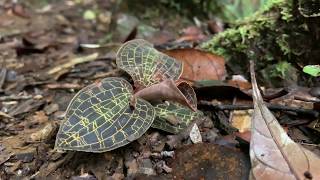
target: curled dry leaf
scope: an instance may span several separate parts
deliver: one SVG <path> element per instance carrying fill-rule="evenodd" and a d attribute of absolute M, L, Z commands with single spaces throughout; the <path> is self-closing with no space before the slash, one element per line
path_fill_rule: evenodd
<path fill-rule="evenodd" d="M 173 80 L 169 79 L 168 79 L 156 84 L 152 85 L 139 91 L 135 93 L 134 98 L 135 98 L 139 97 L 148 101 L 162 101 L 164 100 L 176 102 L 180 104 L 188 107 L 194 111 L 196 111 L 197 107 L 197 102 L 195 98 L 195 93 L 192 88 L 191 86 L 186 83 L 181 83 L 177 87 Z"/>
<path fill-rule="evenodd" d="M 320 158 L 310 151 L 297 144 L 291 139 L 289 137 L 273 115 L 268 109 L 264 103 L 256 82 L 253 62 L 251 62 L 251 75 L 253 90 L 254 112 L 252 119 L 252 132 L 250 146 L 250 154 L 252 166 L 251 175 L 252 179 L 280 179 L 284 180 L 295 179 L 320 179 Z"/>
<path fill-rule="evenodd" d="M 220 56 L 205 52 L 195 49 L 177 49 L 173 50 L 170 50 L 163 52 L 170 56 L 174 58 L 183 62 L 183 71 L 181 76 L 180 79 L 187 80 L 193 82 L 193 81 L 206 80 L 224 80 L 226 75 L 225 63 L 224 59 Z"/>

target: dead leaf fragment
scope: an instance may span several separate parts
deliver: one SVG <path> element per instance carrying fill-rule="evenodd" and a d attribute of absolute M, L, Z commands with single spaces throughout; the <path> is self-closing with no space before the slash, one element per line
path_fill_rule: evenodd
<path fill-rule="evenodd" d="M 238 129 L 240 133 L 242 133 L 250 130 L 251 125 L 251 121 L 252 111 L 251 109 L 249 110 L 236 110 L 232 112 L 232 118 L 231 120 L 232 126 Z"/>
<path fill-rule="evenodd" d="M 295 179 L 320 179 L 320 159 L 312 152 L 295 143 L 287 134 L 270 111 L 268 109 L 264 103 L 256 82 L 253 62 L 250 63 L 251 75 L 253 90 L 254 112 L 252 119 L 252 132 L 250 146 L 250 154 L 252 167 L 251 174 L 251 179 L 280 179 L 284 180 Z"/>
<path fill-rule="evenodd" d="M 190 81 L 209 80 L 224 80 L 226 75 L 225 63 L 224 59 L 220 56 L 195 49 L 177 49 L 173 50 L 165 51 L 164 53 L 178 60 L 183 62 L 183 72 L 180 78 L 181 79 Z"/>
<path fill-rule="evenodd" d="M 219 179 L 239 179 L 244 180 L 248 179 L 250 166 L 249 159 L 245 154 L 239 151 L 234 148 L 229 148 L 222 146 L 211 144 L 205 143 L 200 144 L 194 144 L 183 147 L 177 150 L 174 159 L 172 166 L 172 173 L 175 178 L 173 179 L 204 179 L 208 180 Z"/>

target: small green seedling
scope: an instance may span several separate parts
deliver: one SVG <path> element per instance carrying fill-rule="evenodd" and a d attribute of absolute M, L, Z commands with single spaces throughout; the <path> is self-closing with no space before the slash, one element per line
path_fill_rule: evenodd
<path fill-rule="evenodd" d="M 65 118 L 61 125 L 56 138 L 55 149 L 60 150 L 70 150 L 92 152 L 103 152 L 112 150 L 125 145 L 139 138 L 151 127 L 157 128 L 172 133 L 178 133 L 189 125 L 194 119 L 199 117 L 201 113 L 196 110 L 196 97 L 192 88 L 186 83 L 176 83 L 182 72 L 182 63 L 158 51 L 149 43 L 140 39 L 127 42 L 119 49 L 116 59 L 117 66 L 127 72 L 133 78 L 135 89 L 126 80 L 117 77 L 105 78 L 101 82 L 92 84 L 84 88 L 77 93 L 71 101 L 67 109 Z"/>

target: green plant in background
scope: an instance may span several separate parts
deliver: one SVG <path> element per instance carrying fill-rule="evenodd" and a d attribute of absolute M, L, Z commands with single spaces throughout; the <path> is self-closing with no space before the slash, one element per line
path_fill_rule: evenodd
<path fill-rule="evenodd" d="M 264 76 L 264 82 L 270 85 L 280 85 L 289 80 L 285 79 L 281 83 L 277 77 L 283 77 L 283 71 L 272 70 L 279 73 L 278 75 L 269 72 L 274 68 L 275 64 L 286 62 L 291 64 L 291 68 L 298 72 L 294 67 L 299 67 L 299 64 L 315 64 L 319 59 L 313 58 L 318 56 L 318 44 L 320 33 L 317 29 L 320 25 L 320 17 L 316 15 L 320 8 L 316 11 L 312 4 L 318 4 L 314 1 L 299 0 L 298 2 L 293 0 L 267 0 L 260 8 L 257 12 L 245 18 L 230 24 L 231 28 L 227 29 L 223 32 L 216 35 L 210 40 L 200 46 L 205 50 L 224 56 L 227 62 L 226 63 L 232 72 L 236 74 L 243 74 L 247 72 L 247 65 L 250 59 L 255 59 L 257 67 L 260 73 L 264 72 L 268 77 Z M 312 19 L 300 13 L 301 11 L 312 16 Z M 293 78 L 297 81 L 291 83 L 303 83 L 303 81 L 298 81 L 298 78 Z M 291 78 L 289 76 L 284 78 Z"/>
<path fill-rule="evenodd" d="M 193 89 L 186 83 L 175 83 L 175 80 L 179 79 L 182 71 L 182 63 L 154 49 L 152 44 L 140 39 L 127 42 L 120 48 L 117 54 L 117 66 L 130 74 L 134 82 L 136 89 L 134 90 L 131 85 L 125 79 L 114 77 L 104 79 L 100 82 L 89 85 L 78 92 L 71 101 L 67 109 L 65 118 L 61 125 L 56 138 L 55 148 L 58 150 L 71 150 L 93 152 L 103 152 L 112 150 L 125 145 L 141 137 L 151 126 L 172 133 L 178 133 L 189 125 L 195 118 L 199 118 L 201 114 L 196 108 L 196 98 Z M 169 101 L 158 101 L 164 99 Z"/>
<path fill-rule="evenodd" d="M 303 72 L 304 72 L 312 76 L 316 77 L 320 76 L 320 65 L 308 65 L 303 68 Z"/>
<path fill-rule="evenodd" d="M 245 18 L 251 15 L 264 6 L 267 2 L 267 0 L 217 0 L 213 1 L 201 0 L 187 0 L 183 1 L 177 0 L 161 0 L 160 2 L 171 8 L 175 9 L 179 12 L 188 16 L 200 15 L 205 17 L 213 15 L 220 18 L 225 22 L 234 22 Z"/>

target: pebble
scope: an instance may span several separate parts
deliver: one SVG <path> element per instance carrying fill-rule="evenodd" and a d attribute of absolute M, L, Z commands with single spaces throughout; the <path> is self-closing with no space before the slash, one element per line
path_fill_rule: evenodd
<path fill-rule="evenodd" d="M 59 110 L 59 105 L 54 103 L 52 104 L 51 104 L 45 107 L 44 110 L 46 114 L 46 115 L 50 115 L 55 112 Z"/>
<path fill-rule="evenodd" d="M 194 124 L 194 125 L 191 130 L 189 135 L 192 142 L 195 143 L 200 143 L 202 142 L 202 138 L 198 127 L 197 124 Z"/>
<path fill-rule="evenodd" d="M 149 159 L 142 159 L 141 163 L 139 163 L 139 173 L 149 175 L 156 175 L 156 173 L 154 169 L 153 168 L 152 161 Z"/>

